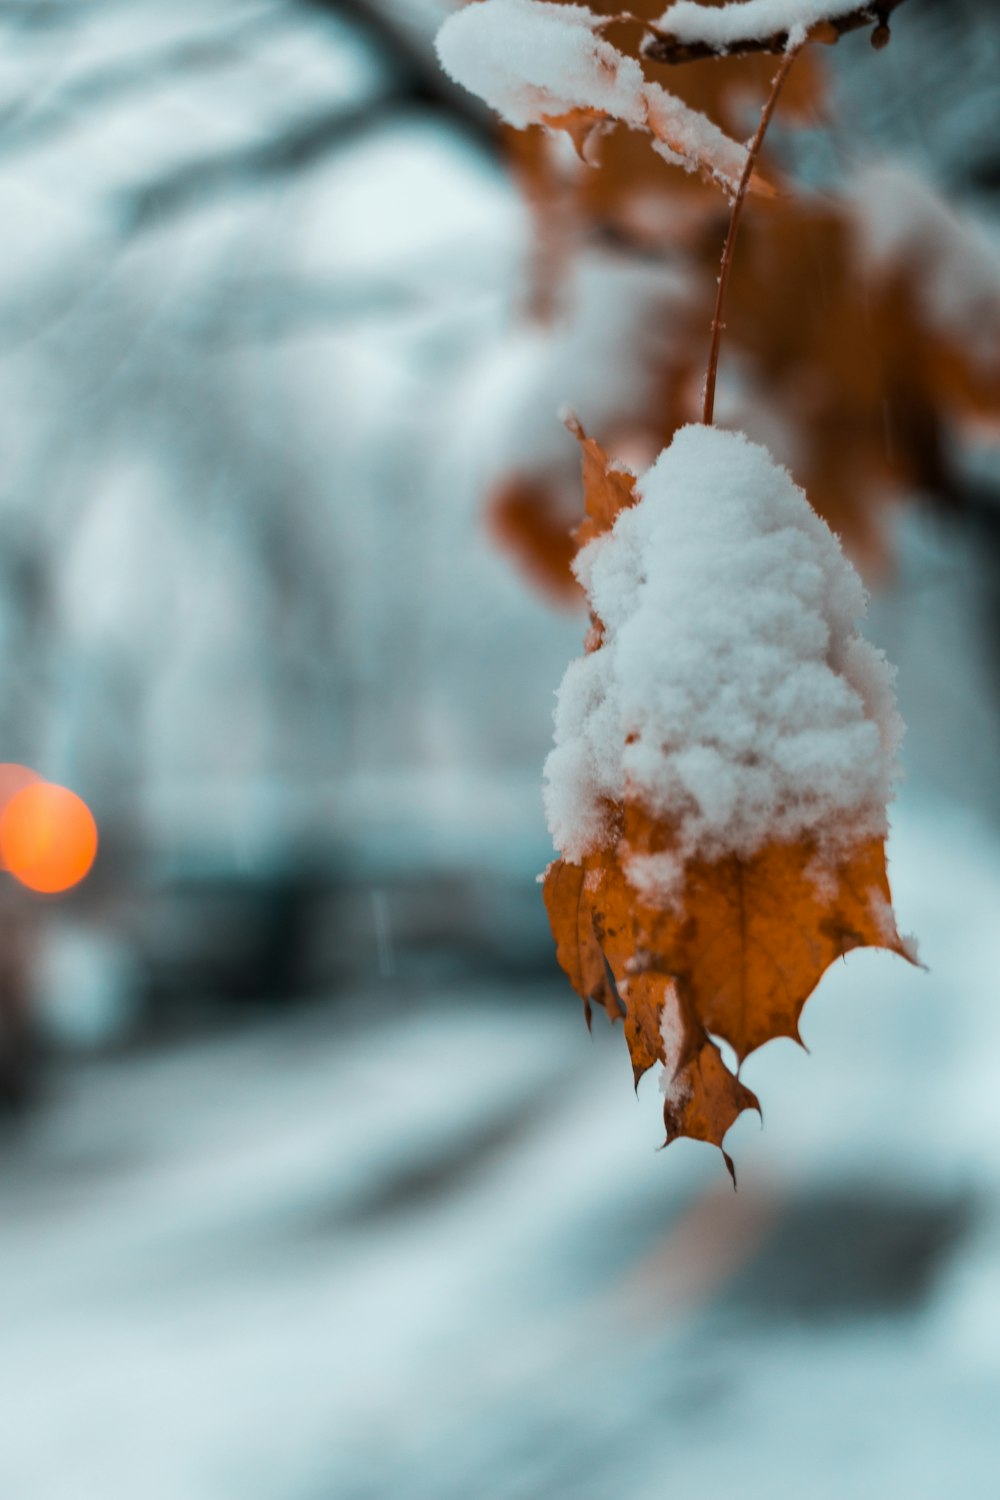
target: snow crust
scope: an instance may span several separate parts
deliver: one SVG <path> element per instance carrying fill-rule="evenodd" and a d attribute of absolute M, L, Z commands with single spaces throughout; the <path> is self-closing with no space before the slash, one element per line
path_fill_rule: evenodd
<path fill-rule="evenodd" d="M 688 858 L 751 854 L 769 840 L 815 835 L 821 856 L 864 838 L 884 834 L 903 728 L 893 694 L 894 669 L 856 631 L 868 603 L 861 581 L 834 536 L 784 468 L 742 434 L 694 425 L 682 429 L 637 484 L 640 502 L 620 515 L 612 531 L 592 541 L 577 558 L 576 571 L 605 630 L 600 648 L 570 664 L 557 695 L 555 745 L 546 762 L 546 809 L 550 829 L 565 858 L 579 861 L 611 838 L 608 804 L 631 798 L 672 827 L 677 841 L 672 852 L 630 859 L 629 879 L 648 899 L 671 900 Z"/>
<path fill-rule="evenodd" d="M 720 51 L 746 39 L 762 39 L 784 32 L 788 32 L 790 44 L 798 44 L 813 25 L 825 20 L 835 20 L 858 8 L 859 0 L 733 0 L 719 8 L 709 8 L 700 0 L 679 0 L 665 11 L 656 24 L 684 45 L 702 42 Z"/>

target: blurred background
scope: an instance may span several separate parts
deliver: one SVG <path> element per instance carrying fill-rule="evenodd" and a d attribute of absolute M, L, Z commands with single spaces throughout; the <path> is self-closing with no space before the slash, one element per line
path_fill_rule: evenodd
<path fill-rule="evenodd" d="M 633 1090 L 624 1040 L 597 1016 L 592 1040 L 555 961 L 535 877 L 551 856 L 539 795 L 554 691 L 587 623 L 565 568 L 578 458 L 555 413 L 568 400 L 599 439 L 641 462 L 693 411 L 726 206 L 661 162 L 582 168 L 539 138 L 509 136 L 440 75 L 432 51 L 440 0 L 2 0 L 0 26 L 0 758 L 74 790 L 94 813 L 101 841 L 93 871 L 65 894 L 40 894 L 0 871 L 0 1491 L 22 1500 L 658 1500 L 671 1489 L 756 1500 L 989 1493 L 1000 1457 L 1000 783 L 1000 12 L 991 0 L 907 0 L 884 53 L 858 35 L 816 57 L 777 129 L 769 170 L 805 195 L 747 215 L 719 412 L 768 440 L 842 535 L 874 591 L 868 634 L 896 660 L 909 739 L 889 850 L 897 912 L 931 972 L 863 951 L 829 973 L 804 1014 L 809 1055 L 779 1041 L 746 1065 L 766 1122 L 743 1116 L 727 1140 L 741 1178 L 734 1196 L 718 1153 L 684 1140 L 664 1154 L 656 1083 Z M 771 66 L 685 75 L 692 97 L 747 136 Z"/>

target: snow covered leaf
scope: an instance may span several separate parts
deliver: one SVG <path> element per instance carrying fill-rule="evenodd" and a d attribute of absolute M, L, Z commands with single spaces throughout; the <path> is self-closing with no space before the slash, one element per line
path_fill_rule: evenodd
<path fill-rule="evenodd" d="M 520 130 L 537 123 L 569 132 L 578 153 L 587 160 L 594 133 L 617 122 L 652 137 L 652 146 L 669 161 L 718 184 L 728 193 L 735 191 L 746 161 L 746 150 L 705 116 L 645 77 L 639 61 L 614 47 L 603 34 L 609 21 L 583 5 L 550 3 L 546 0 L 479 0 L 450 16 L 438 32 L 437 51 L 444 69 L 455 81 L 487 102 L 506 122 Z M 755 192 L 773 192 L 757 176 L 750 185 Z"/>
<path fill-rule="evenodd" d="M 721 1144 L 732 1123 L 747 1109 L 761 1110 L 757 1097 L 727 1068 L 720 1051 L 702 1026 L 693 1020 L 674 982 L 660 973 L 649 971 L 629 980 L 626 987 L 630 1003 L 658 1016 L 662 1051 L 658 1056 L 665 1066 L 661 1078 L 667 1144 L 681 1136 L 718 1145 L 735 1184 L 735 1167 Z"/>
<path fill-rule="evenodd" d="M 687 860 L 680 895 L 666 906 L 649 905 L 639 897 L 624 871 L 636 854 L 655 854 L 671 843 L 670 825 L 652 820 L 639 809 L 627 808 L 615 869 L 603 885 L 599 919 L 606 954 L 614 972 L 626 972 L 637 956 L 673 978 L 706 1029 L 729 1043 L 740 1062 L 764 1043 L 780 1036 L 800 1040 L 798 1024 L 804 1004 L 831 963 L 858 946 L 884 947 L 908 957 L 892 918 L 883 840 L 871 840 L 817 865 L 817 849 L 806 837 L 790 843 L 770 841 L 752 855 Z"/>
<path fill-rule="evenodd" d="M 611 529 L 590 539 L 576 563 L 596 621 L 587 655 L 570 664 L 558 695 L 555 747 L 546 765 L 547 817 L 562 857 L 546 874 L 545 896 L 561 963 L 585 1002 L 596 999 L 615 1016 L 597 953 L 613 973 L 636 1079 L 656 1060 L 667 1064 L 668 1137 L 691 1134 L 718 1144 L 736 1115 L 757 1101 L 727 1069 L 711 1038 L 726 1040 L 739 1061 L 776 1036 L 797 1038 L 801 1009 L 831 962 L 858 946 L 882 947 L 913 957 L 895 928 L 885 864 L 886 804 L 891 796 L 902 726 L 894 707 L 891 668 L 855 631 L 867 603 L 859 581 L 832 534 L 785 471 L 741 434 L 685 427 L 638 482 Z"/>
<path fill-rule="evenodd" d="M 557 942 L 557 956 L 575 989 L 583 996 L 589 1026 L 591 1000 L 601 1004 L 613 1022 L 622 1018 L 636 1086 L 649 1067 L 662 1062 L 666 1143 L 682 1135 L 722 1147 L 724 1136 L 739 1114 L 749 1108 L 760 1110 L 756 1096 L 727 1069 L 720 1051 L 683 1003 L 678 989 L 670 975 L 654 967 L 624 974 L 615 988 L 596 932 L 603 929 L 604 911 L 599 890 L 604 881 L 598 867 L 583 868 L 560 860 L 551 865 L 545 879 L 545 900 Z M 730 1157 L 722 1151 L 728 1168 L 735 1175 Z"/>
<path fill-rule="evenodd" d="M 806 40 L 835 43 L 843 34 L 865 27 L 873 28 L 873 46 L 884 46 L 889 39 L 888 18 L 903 0 L 797 0 L 741 0 L 717 8 L 694 0 L 676 0 L 650 29 L 651 36 L 643 49 L 646 57 L 675 65 L 709 57 L 737 56 L 759 52 L 781 54 Z"/>
<path fill-rule="evenodd" d="M 508 154 L 533 210 L 542 248 L 563 244 L 572 228 L 583 237 L 597 227 L 605 227 L 632 243 L 654 246 L 693 242 L 711 220 L 710 251 L 716 261 L 724 224 L 716 219 L 726 210 L 718 192 L 699 175 L 670 170 L 643 133 L 616 125 L 583 147 L 589 171 L 575 169 L 544 129 L 503 130 Z M 766 96 L 775 66 L 769 57 L 751 56 L 719 63 L 716 59 L 691 64 L 671 74 L 670 91 L 690 109 L 714 121 L 726 136 L 738 140 L 746 134 L 749 116 Z M 792 125 L 813 125 L 826 99 L 825 74 L 815 50 L 799 57 L 782 94 L 782 120 Z M 616 26 L 615 41 L 625 53 L 636 54 L 643 34 L 640 24 Z M 756 187 L 779 179 L 776 167 L 765 151 Z M 658 0 L 646 0 L 634 9 L 642 17 L 656 14 Z M 551 253 L 539 257 L 542 267 L 551 265 Z"/>

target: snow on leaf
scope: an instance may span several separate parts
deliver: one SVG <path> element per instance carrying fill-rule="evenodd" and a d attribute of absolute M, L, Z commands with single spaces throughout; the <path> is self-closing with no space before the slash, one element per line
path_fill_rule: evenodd
<path fill-rule="evenodd" d="M 890 795 L 900 726 L 892 701 L 890 668 L 853 630 L 865 596 L 839 545 L 783 469 L 741 435 L 700 427 L 684 429 L 653 468 L 636 481 L 611 528 L 591 536 L 577 567 L 595 617 L 587 656 L 570 665 L 561 691 L 554 750 L 547 765 L 549 822 L 563 855 L 547 872 L 545 898 L 561 964 L 585 1002 L 597 998 L 615 1018 L 599 957 L 613 975 L 636 1081 L 655 1062 L 664 1062 L 667 1139 L 686 1134 L 720 1146 L 735 1117 L 758 1101 L 726 1067 L 713 1037 L 729 1043 L 739 1062 L 777 1036 L 798 1039 L 802 1007 L 831 963 L 858 946 L 883 947 L 911 959 L 893 918 L 884 852 L 885 802 Z M 596 504 L 607 501 L 608 460 L 595 443 L 589 451 Z"/>
<path fill-rule="evenodd" d="M 612 1020 L 620 1018 L 622 1012 L 594 926 L 594 912 L 587 886 L 591 871 L 556 859 L 546 872 L 543 888 L 544 899 L 557 944 L 557 958 L 584 1004 L 588 1028 L 591 1023 L 591 1003 L 600 1004 Z"/>
<path fill-rule="evenodd" d="M 670 828 L 631 806 L 626 811 L 618 857 L 621 876 L 606 885 L 607 906 L 602 917 L 606 948 L 612 967 L 630 962 L 635 952 L 654 955 L 656 967 L 672 975 L 706 1029 L 730 1044 L 740 1062 L 766 1042 L 782 1035 L 799 1041 L 799 1020 L 804 1004 L 831 963 L 859 946 L 886 948 L 908 957 L 892 917 L 883 840 L 871 840 L 817 864 L 817 848 L 805 837 L 788 844 L 771 840 L 752 856 L 689 860 L 685 865 L 682 892 L 666 907 L 648 904 L 636 891 L 628 872 L 637 854 L 644 855 L 670 845 Z"/>
<path fill-rule="evenodd" d="M 617 49 L 603 34 L 608 20 L 582 5 L 549 3 L 545 0 L 480 0 L 449 16 L 437 35 L 437 50 L 443 68 L 456 82 L 485 100 L 507 123 L 521 130 L 535 123 L 568 132 L 580 156 L 589 161 L 594 132 L 617 122 L 652 136 L 654 143 L 673 163 L 719 184 L 728 194 L 735 190 L 746 160 L 746 151 L 707 117 L 644 76 L 639 60 Z M 751 189 L 767 194 L 774 190 L 755 176 Z"/>

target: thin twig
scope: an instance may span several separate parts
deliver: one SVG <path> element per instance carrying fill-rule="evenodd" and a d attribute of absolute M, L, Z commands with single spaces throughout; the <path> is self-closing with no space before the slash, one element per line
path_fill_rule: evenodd
<path fill-rule="evenodd" d="M 703 423 L 711 426 L 714 418 L 715 396 L 722 328 L 722 316 L 736 239 L 743 206 L 758 157 L 783 86 L 794 63 L 804 44 L 800 42 L 786 52 L 773 81 L 770 94 L 763 107 L 757 130 L 748 149 L 746 160 L 731 211 L 729 226 L 723 252 L 712 326 L 711 346 L 704 395 Z"/>

